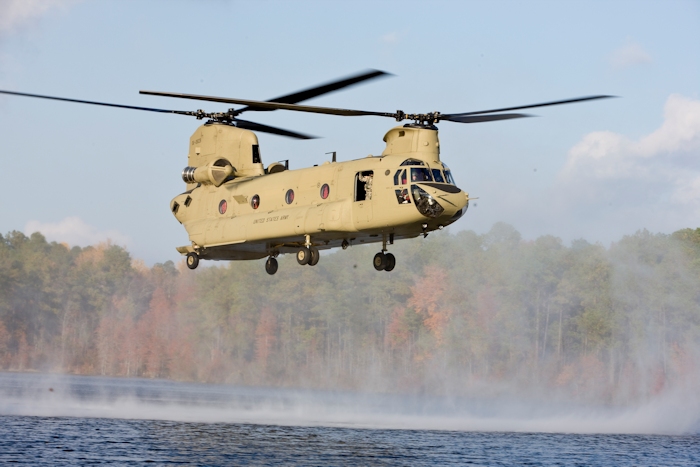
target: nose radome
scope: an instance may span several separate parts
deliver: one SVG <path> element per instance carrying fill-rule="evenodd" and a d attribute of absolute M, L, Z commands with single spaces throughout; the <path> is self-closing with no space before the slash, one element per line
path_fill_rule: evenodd
<path fill-rule="evenodd" d="M 450 216 L 449 220 L 444 224 L 447 225 L 451 224 L 461 218 L 467 212 L 469 201 L 469 194 L 461 190 L 459 193 L 451 194 L 449 200 L 444 200 L 443 205 L 449 206 L 451 209 L 445 209 L 445 215 Z M 450 201 L 449 203 L 445 201 Z"/>
<path fill-rule="evenodd" d="M 456 193 L 437 193 L 437 198 L 446 201 L 446 205 L 455 210 L 459 210 L 468 204 L 469 197 L 467 193 L 461 190 Z"/>
<path fill-rule="evenodd" d="M 419 190 L 414 193 L 424 193 L 420 195 L 421 199 L 416 201 L 416 206 L 419 212 L 425 216 L 431 218 L 438 218 L 445 222 L 450 223 L 457 219 L 463 215 L 468 204 L 468 195 L 459 188 L 453 185 L 430 183 L 423 183 L 416 185 L 412 185 Z"/>

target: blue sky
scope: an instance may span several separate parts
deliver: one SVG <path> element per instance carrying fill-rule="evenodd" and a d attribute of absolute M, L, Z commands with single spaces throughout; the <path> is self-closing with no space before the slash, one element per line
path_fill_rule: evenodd
<path fill-rule="evenodd" d="M 456 113 L 596 94 L 614 94 L 622 98 L 534 110 L 536 118 L 468 125 L 444 122 L 439 126 L 443 159 L 453 169 L 458 185 L 480 199 L 452 229 L 472 229 L 482 234 L 500 220 L 514 225 L 529 240 L 548 233 L 569 241 L 580 237 L 605 244 L 643 228 L 666 233 L 700 224 L 700 1 L 573 2 L 391 2 L 57 1 L 5 0 L 0 3 L 0 89 L 161 108 L 224 110 L 224 105 L 138 95 L 140 89 L 193 93 L 264 100 L 370 68 L 389 71 L 392 77 L 308 101 L 317 105 L 387 111 Z M 200 123 L 191 118 L 5 96 L 0 96 L 0 125 L 4 194 L 0 200 L 0 232 L 43 230 L 49 239 L 83 245 L 110 238 L 150 264 L 179 257 L 173 247 L 188 244 L 186 233 L 169 212 L 168 202 L 184 188 L 179 173 L 186 164 L 188 138 Z M 293 169 L 322 162 L 332 150 L 343 160 L 382 153 L 382 135 L 396 123 L 377 117 L 348 118 L 277 111 L 246 117 L 255 121 L 323 137 L 317 140 L 301 141 L 259 134 L 264 163 L 289 159 Z"/>

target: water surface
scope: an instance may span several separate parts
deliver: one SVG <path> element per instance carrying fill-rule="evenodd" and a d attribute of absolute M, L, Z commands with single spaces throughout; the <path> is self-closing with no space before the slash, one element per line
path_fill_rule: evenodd
<path fill-rule="evenodd" d="M 0 463 L 71 465 L 103 464 L 252 465 L 473 465 L 700 466 L 700 439 L 695 408 L 687 405 L 685 418 L 676 418 L 677 433 L 672 432 L 674 412 L 661 417 L 665 405 L 643 407 L 632 410 L 585 410 L 581 407 L 533 406 L 514 400 L 478 400 L 233 387 L 152 380 L 0 373 Z"/>

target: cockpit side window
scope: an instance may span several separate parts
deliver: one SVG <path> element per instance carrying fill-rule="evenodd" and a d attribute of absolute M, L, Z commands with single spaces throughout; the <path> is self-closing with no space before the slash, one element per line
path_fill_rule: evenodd
<path fill-rule="evenodd" d="M 420 166 L 424 166 L 425 164 L 424 162 L 416 159 L 407 159 L 401 163 L 401 166 L 416 165 Z"/>
<path fill-rule="evenodd" d="M 443 163 L 445 178 L 446 178 L 446 182 L 453 185 L 457 185 L 456 184 L 452 176 L 451 171 L 447 165 Z"/>
<path fill-rule="evenodd" d="M 425 168 L 411 168 L 411 182 L 417 182 L 432 181 L 432 177 L 429 169 Z"/>
<path fill-rule="evenodd" d="M 395 192 L 396 197 L 399 204 L 411 204 L 411 200 L 409 194 L 408 188 L 404 188 L 402 189 L 396 189 Z"/>
<path fill-rule="evenodd" d="M 439 169 L 432 169 L 432 174 L 435 181 L 435 182 L 444 183 L 445 183 L 442 173 Z"/>
<path fill-rule="evenodd" d="M 401 170 L 400 168 L 396 173 L 394 177 L 394 184 L 397 185 L 404 185 L 407 183 L 406 170 L 406 169 Z"/>

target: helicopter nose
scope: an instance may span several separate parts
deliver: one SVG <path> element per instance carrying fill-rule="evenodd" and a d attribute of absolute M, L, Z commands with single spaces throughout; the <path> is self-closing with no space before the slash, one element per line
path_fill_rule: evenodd
<path fill-rule="evenodd" d="M 467 193 L 453 185 L 448 185 L 428 183 L 413 186 L 412 190 L 418 211 L 425 216 L 437 220 L 446 225 L 455 221 L 465 213 L 469 198 Z"/>
<path fill-rule="evenodd" d="M 458 218 L 465 213 L 469 203 L 469 194 L 459 189 L 459 191 L 455 193 L 452 192 L 448 193 L 444 192 L 442 193 L 439 192 L 435 194 L 436 198 L 445 209 L 445 215 L 449 215 L 451 217 L 458 214 Z"/>
<path fill-rule="evenodd" d="M 450 225 L 462 217 L 467 211 L 469 203 L 469 194 L 460 190 L 459 193 L 453 193 L 438 195 L 437 199 L 441 200 L 441 204 L 446 207 L 442 219 L 443 225 Z"/>

